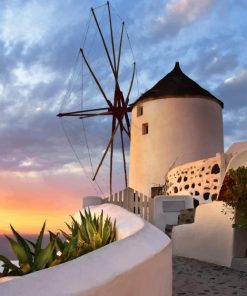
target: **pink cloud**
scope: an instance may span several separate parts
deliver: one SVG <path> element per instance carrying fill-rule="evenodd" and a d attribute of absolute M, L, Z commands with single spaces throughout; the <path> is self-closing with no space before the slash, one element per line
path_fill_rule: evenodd
<path fill-rule="evenodd" d="M 210 0 L 171 0 L 166 6 L 164 15 L 160 16 L 156 18 L 153 27 L 153 31 L 159 34 L 170 35 L 178 33 L 181 29 L 203 18 L 213 5 L 214 1 Z"/>

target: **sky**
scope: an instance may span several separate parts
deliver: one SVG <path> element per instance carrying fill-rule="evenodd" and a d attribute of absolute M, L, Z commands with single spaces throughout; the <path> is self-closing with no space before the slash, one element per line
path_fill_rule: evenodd
<path fill-rule="evenodd" d="M 36 233 L 46 218 L 49 229 L 61 228 L 65 220 L 80 208 L 82 195 L 100 195 L 100 189 L 89 180 L 89 164 L 86 141 L 82 139 L 82 147 L 79 164 L 64 133 L 64 127 L 56 116 L 70 91 L 70 107 L 75 107 L 75 100 L 82 89 L 81 80 L 73 79 L 73 73 L 79 76 L 81 72 L 79 49 L 82 45 L 88 46 L 87 56 L 93 61 L 97 61 L 97 74 L 110 92 L 111 86 L 108 70 L 101 63 L 101 59 L 95 59 L 102 54 L 99 48 L 99 40 L 97 36 L 93 45 L 85 37 L 90 9 L 105 3 L 103 1 L 75 0 L 28 0 L 0 0 L 0 7 L 0 181 L 0 234 L 9 232 L 9 222 L 21 232 Z M 150 88 L 174 67 L 175 62 L 179 61 L 182 69 L 186 74 L 224 102 L 224 132 L 225 148 L 229 147 L 232 142 L 247 140 L 247 29 L 247 2 L 243 0 L 155 0 L 138 0 L 132 1 L 116 0 L 111 2 L 114 12 L 113 20 L 119 25 L 124 19 L 131 43 L 131 48 L 126 44 L 126 51 L 123 60 L 123 84 L 127 89 L 131 66 L 134 59 L 137 65 L 138 82 L 132 95 L 132 100 Z M 89 137 L 92 162 L 97 163 L 103 152 L 108 134 L 107 127 L 108 120 L 86 122 Z M 101 106 L 99 95 L 85 74 L 85 92 L 92 97 L 90 103 Z M 70 123 L 65 122 L 70 141 L 76 143 L 77 139 L 73 137 L 81 127 L 81 122 L 77 121 L 70 130 Z M 107 165 L 103 170 L 101 184 L 105 184 Z M 104 28 L 104 15 L 99 7 L 97 12 L 101 19 Z M 93 28 L 88 35 L 94 36 Z M 120 157 L 119 150 L 115 156 Z M 71 80 L 74 84 L 70 89 Z M 131 49 L 135 55 L 133 59 Z"/>

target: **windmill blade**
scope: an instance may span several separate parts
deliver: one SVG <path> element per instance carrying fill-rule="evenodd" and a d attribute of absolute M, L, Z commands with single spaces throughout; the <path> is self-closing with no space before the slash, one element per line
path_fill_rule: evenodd
<path fill-rule="evenodd" d="M 82 114 L 78 115 L 81 117 L 79 117 L 80 119 L 93 117 L 100 116 L 112 115 L 112 112 L 105 112 L 101 113 L 94 113 L 96 114 L 90 113 L 86 114 Z"/>
<path fill-rule="evenodd" d="M 102 164 L 106 156 L 109 149 L 112 144 L 113 139 L 119 126 L 119 121 L 118 124 L 117 124 L 113 133 L 109 141 L 106 149 L 100 162 L 98 166 L 94 175 L 93 180 L 94 181 Z"/>
<path fill-rule="evenodd" d="M 127 130 L 122 121 L 121 119 L 120 121 L 120 125 L 125 133 L 126 133 L 129 138 L 130 138 L 130 130 Z"/>
<path fill-rule="evenodd" d="M 113 161 L 113 154 L 114 142 L 114 138 L 113 138 L 111 146 L 110 155 L 110 196 L 112 193 L 112 177 Z M 115 129 L 116 123 L 116 118 L 113 114 L 112 125 L 112 135 Z"/>
<path fill-rule="evenodd" d="M 133 69 L 131 81 L 128 93 L 126 99 L 127 105 L 129 101 L 129 98 L 133 85 L 135 74 L 136 68 L 136 64 L 134 61 L 133 65 Z"/>
<path fill-rule="evenodd" d="M 109 110 L 109 108 L 99 108 L 95 109 L 92 109 L 84 110 L 69 112 L 65 113 L 61 113 L 57 114 L 57 117 L 72 116 L 81 116 L 81 114 L 88 112 L 93 112 L 98 111 Z"/>
<path fill-rule="evenodd" d="M 107 1 L 108 13 L 110 28 L 111 39 L 112 49 L 113 56 L 114 68 L 116 74 L 116 56 L 115 52 L 114 39 L 113 35 L 112 22 L 111 16 L 110 5 L 109 1 Z"/>
<path fill-rule="evenodd" d="M 97 78 L 94 73 L 87 60 L 82 49 L 80 47 L 80 51 L 85 62 L 91 74 L 99 89 L 106 101 L 109 106 L 109 107 L 113 107 L 111 102 L 107 97 Z"/>
<path fill-rule="evenodd" d="M 121 55 L 122 47 L 122 43 L 124 28 L 124 23 L 123 21 L 122 26 L 120 38 L 119 50 L 118 55 L 117 67 L 116 72 L 117 78 L 118 76 L 120 63 Z"/>
<path fill-rule="evenodd" d="M 127 130 L 125 127 L 122 122 L 121 126 L 126 133 L 129 137 L 130 139 L 130 124 L 127 112 L 128 112 L 127 109 L 128 101 L 126 105 L 126 102 L 124 100 L 124 98 L 122 92 L 120 91 L 119 107 L 124 109 L 124 115 L 127 125 Z"/>
<path fill-rule="evenodd" d="M 112 141 L 110 153 L 110 196 L 112 193 L 112 178 L 113 162 L 113 154 L 114 142 L 114 138 Z M 118 105 L 117 90 L 117 85 L 115 84 L 114 101 L 114 107 L 115 109 Z M 117 117 L 114 113 L 113 111 L 112 126 L 112 135 L 115 129 L 116 123 L 116 117 Z"/>
<path fill-rule="evenodd" d="M 97 17 L 93 8 L 91 8 L 92 14 L 94 18 L 96 25 L 100 34 L 101 39 L 110 65 L 115 81 L 117 86 L 119 87 L 118 77 L 116 69 L 116 67 L 114 67 L 110 56 L 109 51 L 106 44 L 105 39 L 104 37 L 98 21 Z M 112 47 L 114 47 L 114 43 L 112 39 Z M 112 27 L 110 24 L 111 30 L 110 28 L 112 35 Z M 108 9 L 110 10 L 110 6 L 108 5 Z M 119 59 L 118 66 L 119 68 L 119 63 L 120 61 Z M 114 57 L 115 55 L 115 49 L 114 51 Z M 113 34 L 112 37 L 110 38 L 113 38 Z M 122 40 L 122 38 L 120 39 Z M 122 41 L 121 42 L 122 45 Z M 108 1 L 107 3 L 108 4 Z"/>
<path fill-rule="evenodd" d="M 129 97 L 132 89 L 135 75 L 136 68 L 136 64 L 134 61 L 133 68 L 132 76 L 128 92 L 125 103 L 125 105 L 128 105 L 129 101 Z M 130 123 L 127 111 L 125 114 L 125 118 L 127 125 L 129 134 L 128 134 L 130 138 Z"/>
<path fill-rule="evenodd" d="M 129 98 L 133 85 L 135 75 L 136 63 L 134 62 L 133 66 L 133 70 L 130 84 L 127 96 L 125 101 L 122 93 L 120 89 L 118 90 L 119 92 L 119 103 L 122 108 L 127 108 L 129 102 Z M 125 131 L 128 136 L 130 137 L 130 123 L 127 111 L 126 109 L 126 113 L 125 111 L 124 115 L 126 122 L 128 131 L 124 128 Z"/>
<path fill-rule="evenodd" d="M 111 59 L 106 43 L 101 29 L 97 18 L 95 12 L 93 8 L 91 8 L 92 14 L 94 18 L 96 25 L 100 34 L 103 45 L 108 58 L 109 64 L 110 62 L 110 66 L 114 75 L 115 78 L 116 76 L 115 69 L 114 69 Z"/>
<path fill-rule="evenodd" d="M 124 170 L 125 179 L 125 183 L 126 189 L 128 185 L 127 176 L 126 160 L 125 155 L 125 149 L 123 135 L 123 131 L 120 127 L 120 129 L 121 145 L 123 158 Z"/>

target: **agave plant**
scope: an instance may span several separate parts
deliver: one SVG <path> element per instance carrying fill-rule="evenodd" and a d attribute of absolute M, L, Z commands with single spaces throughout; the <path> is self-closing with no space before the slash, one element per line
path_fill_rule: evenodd
<path fill-rule="evenodd" d="M 84 216 L 80 211 L 80 223 L 76 221 L 73 217 L 71 217 L 72 221 L 71 225 L 66 224 L 69 230 L 67 233 L 61 230 L 61 231 L 65 239 L 64 243 L 58 236 L 57 240 L 57 244 L 61 252 L 60 260 L 65 261 L 71 260 L 77 257 L 99 248 L 108 244 L 116 240 L 116 220 L 113 224 L 108 216 L 104 219 L 102 210 L 100 216 L 92 215 L 90 211 L 84 210 Z"/>
<path fill-rule="evenodd" d="M 3 263 L 3 271 L 0 275 L 0 277 L 7 276 L 21 276 L 34 271 L 40 270 L 44 268 L 52 266 L 56 264 L 57 255 L 56 254 L 56 241 L 59 234 L 50 236 L 50 241 L 46 247 L 42 249 L 42 244 L 45 228 L 45 223 L 44 223 L 41 230 L 39 235 L 35 243 L 25 239 L 11 226 L 11 229 L 15 238 L 15 240 L 8 236 L 5 236 L 8 240 L 12 250 L 18 260 L 18 266 L 12 263 L 9 259 L 5 257 L 0 255 L 0 259 Z"/>
<path fill-rule="evenodd" d="M 45 222 L 35 243 L 25 239 L 11 226 L 11 229 L 14 235 L 15 240 L 6 235 L 8 240 L 13 251 L 19 262 L 18 266 L 14 264 L 7 258 L 0 255 L 0 259 L 3 263 L 3 271 L 0 275 L 0 277 L 7 276 L 20 276 L 65 262 L 76 258 L 82 255 L 106 245 L 116 240 L 116 220 L 113 224 L 108 216 L 104 219 L 102 210 L 100 216 L 96 217 L 96 215 L 92 216 L 90 210 L 84 210 L 84 215 L 80 212 L 81 223 L 79 223 L 71 216 L 72 221 L 71 224 L 66 224 L 70 232 L 60 231 L 63 235 L 64 239 L 59 238 L 60 233 L 54 233 L 49 230 L 50 240 L 47 246 L 42 249 L 42 244 L 45 228 Z"/>

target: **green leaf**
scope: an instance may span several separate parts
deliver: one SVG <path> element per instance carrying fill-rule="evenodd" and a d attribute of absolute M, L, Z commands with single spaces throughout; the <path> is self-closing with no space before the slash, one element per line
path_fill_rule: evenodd
<path fill-rule="evenodd" d="M 85 207 L 84 212 L 86 220 L 90 220 L 89 214 L 88 213 L 86 209 Z M 89 209 L 89 208 L 88 207 L 88 209 Z"/>
<path fill-rule="evenodd" d="M 78 222 L 75 220 L 73 216 L 71 216 L 72 222 L 72 229 L 71 233 L 72 231 L 72 236 L 77 234 L 80 227 Z"/>
<path fill-rule="evenodd" d="M 106 245 L 107 244 L 111 234 L 111 229 L 109 225 L 107 224 L 109 223 L 105 223 L 103 230 L 102 243 L 104 245 Z"/>
<path fill-rule="evenodd" d="M 46 264 L 50 261 L 52 261 L 53 257 L 53 252 L 55 248 L 56 242 L 55 240 L 54 240 L 50 242 L 45 249 L 41 249 L 40 251 L 35 258 L 35 260 L 34 262 L 36 270 L 39 270 L 45 268 Z"/>
<path fill-rule="evenodd" d="M 100 215 L 99 222 L 99 230 L 98 230 L 100 234 L 101 238 L 102 237 L 103 229 L 103 210 L 102 210 Z"/>
<path fill-rule="evenodd" d="M 56 239 L 56 244 L 59 250 L 59 251 L 63 252 L 65 245 L 65 241 L 64 243 L 58 235 Z"/>
<path fill-rule="evenodd" d="M 100 234 L 101 233 L 97 233 L 94 238 L 95 240 L 95 247 L 96 249 L 102 247 L 102 238 Z"/>
<path fill-rule="evenodd" d="M 97 226 L 98 222 L 97 224 L 98 220 L 99 219 L 97 219 L 95 214 L 94 213 L 93 221 L 92 225 L 94 226 L 95 230 L 99 230 L 97 228 L 98 224 Z"/>
<path fill-rule="evenodd" d="M 80 225 L 80 229 L 81 235 L 83 239 L 85 242 L 89 242 L 89 237 L 86 226 L 86 221 L 84 222 Z"/>
<path fill-rule="evenodd" d="M 90 243 L 91 242 L 94 241 L 94 236 L 95 232 L 93 227 L 90 221 L 87 221 L 86 227 L 89 238 Z"/>
<path fill-rule="evenodd" d="M 34 250 L 36 248 L 36 244 L 33 242 L 27 239 L 26 240 L 33 248 Z"/>
<path fill-rule="evenodd" d="M 80 210 L 81 223 L 85 223 L 86 221 L 86 219 Z"/>
<path fill-rule="evenodd" d="M 29 263 L 29 259 L 27 255 L 27 253 L 23 245 L 21 244 L 19 244 L 14 240 L 6 235 L 5 237 L 6 237 L 10 245 L 13 252 L 19 261 L 20 264 L 27 263 Z M 29 255 L 33 256 L 31 254 Z M 29 252 L 31 253 L 31 251 Z"/>
<path fill-rule="evenodd" d="M 116 220 L 115 218 L 114 222 L 113 226 L 112 226 L 110 238 L 110 242 L 112 242 L 116 240 Z"/>
<path fill-rule="evenodd" d="M 3 265 L 5 269 L 6 266 L 7 268 L 12 270 L 12 271 L 16 273 L 13 275 L 23 275 L 23 273 L 18 266 L 14 265 L 10 260 L 5 257 L 1 255 L 0 256 L 0 261 L 1 261 L 5 264 Z"/>
<path fill-rule="evenodd" d="M 35 250 L 34 254 L 35 258 L 37 255 L 41 250 L 43 238 L 45 228 L 46 222 L 44 222 L 44 223 L 41 230 L 36 242 L 35 246 Z"/>
<path fill-rule="evenodd" d="M 72 228 L 67 222 L 65 223 L 69 230 L 72 231 Z"/>
<path fill-rule="evenodd" d="M 17 242 L 22 248 L 25 252 L 25 260 L 23 256 L 23 258 L 21 258 L 25 261 L 21 261 L 21 263 L 29 263 L 30 267 L 33 263 L 32 258 L 32 253 L 30 248 L 28 244 L 25 240 L 25 239 L 21 237 L 19 233 L 10 225 L 12 231 L 15 237 Z"/>
<path fill-rule="evenodd" d="M 57 238 L 58 237 L 58 233 L 56 234 L 51 231 L 48 231 L 50 239 L 50 241 L 51 241 Z"/>
<path fill-rule="evenodd" d="M 80 227 L 78 231 L 78 235 L 77 238 L 78 236 L 77 242 L 78 246 L 82 246 L 85 242 L 85 240 L 83 238 L 83 234 L 81 229 Z"/>
<path fill-rule="evenodd" d="M 65 238 L 65 239 L 70 240 L 71 240 L 71 237 L 73 237 L 69 234 L 68 234 L 62 230 L 60 229 L 61 232 Z"/>
<path fill-rule="evenodd" d="M 77 247 L 78 235 L 75 236 L 71 238 L 71 239 L 66 245 L 63 252 L 62 257 L 63 259 L 64 257 L 64 261 L 67 261 L 73 259 L 77 257 L 76 254 L 78 250 L 77 251 Z"/>
<path fill-rule="evenodd" d="M 86 221 L 92 223 L 92 217 L 91 212 L 89 207 L 88 209 L 88 213 L 86 209 L 84 211 L 86 219 Z"/>

